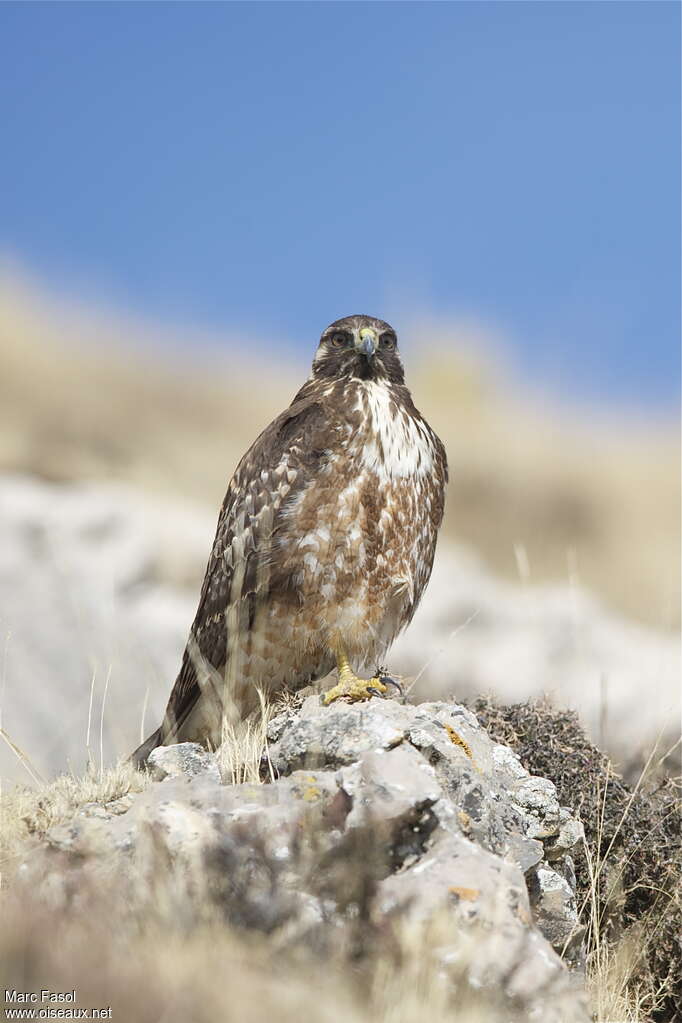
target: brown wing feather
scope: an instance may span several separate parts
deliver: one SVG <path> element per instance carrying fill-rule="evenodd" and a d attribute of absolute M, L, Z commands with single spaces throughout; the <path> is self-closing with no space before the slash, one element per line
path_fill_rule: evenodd
<path fill-rule="evenodd" d="M 170 696 L 159 741 L 168 741 L 179 731 L 201 695 L 203 685 L 211 683 L 210 678 L 200 680 L 198 666 L 205 662 L 215 675 L 222 675 L 229 657 L 230 641 L 228 618 L 230 609 L 239 606 L 238 628 L 252 627 L 258 604 L 272 592 L 271 587 L 284 583 L 267 570 L 271 552 L 271 538 L 278 525 L 278 514 L 284 503 L 292 500 L 319 470 L 327 449 L 328 427 L 327 415 L 319 399 L 318 388 L 307 387 L 300 391 L 290 406 L 264 430 L 241 460 L 228 487 L 219 517 L 216 534 L 204 577 L 199 603 L 180 671 Z M 287 489 L 282 498 L 280 488 Z"/>

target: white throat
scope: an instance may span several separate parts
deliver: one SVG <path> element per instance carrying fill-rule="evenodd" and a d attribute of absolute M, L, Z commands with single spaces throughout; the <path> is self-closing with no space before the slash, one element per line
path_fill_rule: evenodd
<path fill-rule="evenodd" d="M 366 412 L 368 419 L 367 429 L 362 438 L 359 456 L 364 465 L 388 479 L 395 478 L 420 476 L 432 472 L 434 454 L 433 445 L 428 429 L 421 421 L 415 419 L 397 405 L 391 394 L 390 385 L 381 381 L 362 381 L 359 385 L 358 410 Z"/>

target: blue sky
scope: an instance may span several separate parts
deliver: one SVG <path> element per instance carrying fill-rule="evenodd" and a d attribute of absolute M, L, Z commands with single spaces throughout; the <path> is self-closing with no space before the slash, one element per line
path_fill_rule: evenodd
<path fill-rule="evenodd" d="M 308 351 L 328 321 L 352 311 L 370 312 L 395 322 L 425 312 L 435 317 L 479 320 L 502 332 L 522 373 L 558 385 L 570 396 L 670 409 L 679 389 L 680 267 L 679 6 L 673 3 L 277 3 L 0 4 L 0 250 L 50 286 L 165 320 L 247 332 Z"/>

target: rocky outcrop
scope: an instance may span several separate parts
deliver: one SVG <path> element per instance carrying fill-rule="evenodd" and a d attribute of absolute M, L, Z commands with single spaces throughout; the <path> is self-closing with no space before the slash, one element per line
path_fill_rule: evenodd
<path fill-rule="evenodd" d="M 445 971 L 457 969 L 471 989 L 493 990 L 529 1018 L 558 1023 L 587 1020 L 579 972 L 582 933 L 577 917 L 571 856 L 583 831 L 570 809 L 560 806 L 552 782 L 529 775 L 510 748 L 494 743 L 469 710 L 454 703 L 436 702 L 412 706 L 373 697 L 367 704 L 322 706 L 313 695 L 297 710 L 287 710 L 270 722 L 263 784 L 222 785 L 218 776 L 219 758 L 189 743 L 156 750 L 150 764 L 153 781 L 144 792 L 111 805 L 88 805 L 70 823 L 54 828 L 22 868 L 24 879 L 61 907 L 112 884 L 128 914 L 148 912 L 162 885 L 183 920 L 209 903 L 231 923 L 321 949 L 363 919 L 381 934 L 398 921 L 418 927 L 439 921 L 441 939 L 433 951 Z"/>

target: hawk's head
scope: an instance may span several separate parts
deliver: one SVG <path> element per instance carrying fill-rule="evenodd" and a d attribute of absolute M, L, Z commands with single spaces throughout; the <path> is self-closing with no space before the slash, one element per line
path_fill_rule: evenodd
<path fill-rule="evenodd" d="M 404 383 L 404 372 L 398 350 L 396 332 L 388 323 L 370 316 L 354 315 L 333 322 L 323 333 L 313 363 L 313 377 L 329 379 L 353 378 L 365 380 L 384 380 L 397 383 Z"/>

